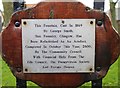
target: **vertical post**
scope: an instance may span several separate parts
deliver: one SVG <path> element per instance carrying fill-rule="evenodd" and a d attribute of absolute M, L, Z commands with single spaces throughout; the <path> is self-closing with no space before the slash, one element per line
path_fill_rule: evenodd
<path fill-rule="evenodd" d="M 102 88 L 102 79 L 97 79 L 99 80 L 92 81 L 92 88 Z"/>
<path fill-rule="evenodd" d="M 94 0 L 94 9 L 98 9 L 99 10 L 104 11 L 104 6 L 105 0 Z M 100 79 L 92 81 L 92 88 L 102 88 L 102 79 Z"/>
<path fill-rule="evenodd" d="M 104 1 L 106 0 L 94 0 L 94 9 L 98 9 L 99 10 L 104 11 Z"/>
<path fill-rule="evenodd" d="M 14 13 L 15 12 L 21 10 L 25 8 L 24 5 L 25 1 L 24 3 L 24 0 L 17 0 L 13 2 Z M 23 80 L 16 77 L 16 88 L 27 88 L 27 85 L 26 80 Z"/>
<path fill-rule="evenodd" d="M 25 3 L 24 5 L 25 1 L 23 0 L 17 0 L 13 2 L 14 12 L 19 11 L 17 10 L 21 10 L 25 8 Z"/>
<path fill-rule="evenodd" d="M 18 78 L 16 78 L 16 81 L 17 85 L 16 83 L 17 87 L 15 88 L 27 88 L 27 84 L 26 81 Z"/>

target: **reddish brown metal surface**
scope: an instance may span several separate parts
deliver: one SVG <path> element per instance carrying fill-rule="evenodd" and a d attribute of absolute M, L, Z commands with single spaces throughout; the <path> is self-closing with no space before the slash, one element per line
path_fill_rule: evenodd
<path fill-rule="evenodd" d="M 43 87 L 44 85 L 44 87 L 57 86 L 55 87 L 61 86 L 61 88 L 64 87 L 71 87 L 73 88 L 81 85 L 85 82 L 102 78 L 105 76 L 110 66 L 110 65 L 114 63 L 118 57 L 120 53 L 120 37 L 115 30 L 114 30 L 108 17 L 104 12 L 99 11 L 90 9 L 79 2 L 40 2 L 36 7 L 28 9 L 14 13 L 8 26 L 4 30 L 1 35 L 2 37 L 2 55 L 5 61 L 6 61 L 14 75 L 19 78 L 22 79 L 26 80 L 30 80 Z M 96 71 L 93 73 L 87 74 L 83 73 L 77 74 L 24 74 L 22 70 L 22 33 L 21 24 L 20 27 L 15 27 L 15 22 L 17 21 L 21 23 L 21 19 L 49 19 L 47 18 L 58 19 L 89 19 L 91 18 L 96 19 L 96 22 L 97 24 L 97 20 L 102 20 L 103 21 L 103 25 L 99 27 L 96 23 L 96 49 L 95 64 Z M 53 14 L 51 16 L 51 10 Z"/>

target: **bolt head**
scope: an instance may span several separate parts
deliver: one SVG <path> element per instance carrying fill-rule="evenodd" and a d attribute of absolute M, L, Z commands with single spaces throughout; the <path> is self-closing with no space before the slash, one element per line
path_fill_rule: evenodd
<path fill-rule="evenodd" d="M 98 20 L 97 23 L 98 26 L 102 26 L 103 22 L 102 20 Z"/>
<path fill-rule="evenodd" d="M 101 69 L 101 67 L 97 67 L 96 70 L 96 71 L 100 71 Z"/>
<path fill-rule="evenodd" d="M 20 22 L 16 21 L 18 22 L 15 22 L 15 26 L 18 27 L 20 26 Z"/>

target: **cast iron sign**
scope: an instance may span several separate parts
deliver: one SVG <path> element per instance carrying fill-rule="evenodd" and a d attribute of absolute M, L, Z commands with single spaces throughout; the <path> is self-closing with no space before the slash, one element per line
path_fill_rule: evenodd
<path fill-rule="evenodd" d="M 2 39 L 2 54 L 3 58 L 9 66 L 13 74 L 17 77 L 24 80 L 29 80 L 34 82 L 40 86 L 45 87 L 70 87 L 75 88 L 81 85 L 85 82 L 100 79 L 104 77 L 107 73 L 109 69 L 110 65 L 112 65 L 117 59 L 120 53 L 120 37 L 112 26 L 108 16 L 103 12 L 91 9 L 79 2 L 41 2 L 35 6 L 35 7 L 19 11 L 13 14 L 8 26 L 4 29 L 1 35 Z"/>

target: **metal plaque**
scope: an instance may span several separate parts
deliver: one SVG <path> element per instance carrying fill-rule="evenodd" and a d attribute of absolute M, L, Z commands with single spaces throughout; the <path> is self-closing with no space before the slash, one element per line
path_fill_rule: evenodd
<path fill-rule="evenodd" d="M 23 68 L 23 72 L 26 73 L 87 73 L 94 72 L 95 58 L 95 19 L 22 19 L 22 52 Z"/>

